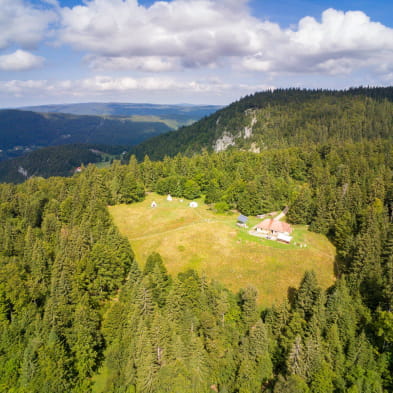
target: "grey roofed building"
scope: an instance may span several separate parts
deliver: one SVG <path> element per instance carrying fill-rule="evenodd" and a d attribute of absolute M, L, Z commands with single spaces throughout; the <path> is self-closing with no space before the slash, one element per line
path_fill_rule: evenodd
<path fill-rule="evenodd" d="M 237 222 L 240 223 L 244 224 L 248 221 L 248 217 L 244 216 L 245 215 L 241 215 L 237 218 Z"/>

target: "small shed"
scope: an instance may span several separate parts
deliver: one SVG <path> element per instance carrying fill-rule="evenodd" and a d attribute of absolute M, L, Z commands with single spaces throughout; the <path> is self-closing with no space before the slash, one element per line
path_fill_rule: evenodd
<path fill-rule="evenodd" d="M 277 241 L 278 241 L 288 244 L 291 242 L 292 238 L 291 236 L 283 234 L 284 233 L 279 233 L 277 236 Z"/>
<path fill-rule="evenodd" d="M 246 224 L 248 220 L 248 217 L 244 216 L 245 215 L 240 215 L 237 219 L 237 225 L 239 226 L 246 227 Z"/>
<path fill-rule="evenodd" d="M 192 201 L 191 203 L 190 201 L 189 207 L 193 208 L 197 208 L 198 207 L 198 203 L 194 201 Z"/>
<path fill-rule="evenodd" d="M 168 194 L 167 199 L 167 201 L 172 201 L 173 198 L 172 197 L 170 194 Z"/>

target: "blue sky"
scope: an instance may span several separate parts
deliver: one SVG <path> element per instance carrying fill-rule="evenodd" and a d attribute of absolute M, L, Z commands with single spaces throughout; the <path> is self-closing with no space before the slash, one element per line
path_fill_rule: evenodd
<path fill-rule="evenodd" d="M 393 1 L 374 1 L 280 0 L 171 0 L 165 1 L 141 0 L 0 0 L 0 107 L 8 107 L 41 104 L 98 101 L 227 104 L 251 92 L 280 87 L 341 88 L 363 85 L 387 86 L 393 84 Z"/>

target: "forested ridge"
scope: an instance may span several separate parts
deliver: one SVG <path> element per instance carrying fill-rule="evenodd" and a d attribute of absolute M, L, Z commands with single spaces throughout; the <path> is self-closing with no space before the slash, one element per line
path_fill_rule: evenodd
<path fill-rule="evenodd" d="M 359 141 L 364 139 L 385 138 L 390 139 L 393 125 L 393 88 L 364 88 L 360 87 L 342 91 L 326 90 L 281 89 L 257 93 L 245 97 L 189 126 L 180 128 L 177 132 L 163 134 L 143 142 L 133 148 L 132 152 L 141 160 L 147 153 L 151 159 L 161 159 L 166 155 L 173 156 L 180 152 L 187 155 L 199 153 L 204 149 L 210 151 L 229 148 L 257 151 L 273 148 L 282 148 L 307 145 L 311 143 L 338 143 L 342 141 Z M 221 147 L 216 142 L 224 139 L 231 142 Z"/>
<path fill-rule="evenodd" d="M 0 184 L 0 386 L 0 391 L 7 392 L 225 392 L 242 393 L 267 392 L 352 392 L 389 392 L 393 390 L 393 220 L 393 142 L 378 137 L 338 143 L 332 142 L 270 149 L 258 154 L 237 150 L 188 156 L 180 154 L 157 162 L 146 157 L 139 163 L 133 155 L 126 166 L 116 161 L 108 168 L 101 170 L 91 165 L 71 178 L 32 178 L 20 185 Z M 247 215 L 267 212 L 290 205 L 288 220 L 309 225 L 311 230 L 328 235 L 337 247 L 336 284 L 326 291 L 320 290 L 313 271 L 306 272 L 298 288 L 289 290 L 287 302 L 261 311 L 257 305 L 255 288 L 248 287 L 235 294 L 191 270 L 172 277 L 167 274 L 164 261 L 153 250 L 147 261 L 135 261 L 129 242 L 119 234 L 107 211 L 107 205 L 140 201 L 149 190 L 192 199 L 202 195 L 212 208 L 222 212 L 235 208 Z"/>
<path fill-rule="evenodd" d="M 0 182 L 5 182 L 20 183 L 33 176 L 47 177 L 56 176 L 69 176 L 73 175 L 78 167 L 92 163 L 100 163 L 99 165 L 105 165 L 115 158 L 119 159 L 124 156 L 126 147 L 122 146 L 103 145 L 71 144 L 67 145 L 52 146 L 35 150 L 24 155 L 16 158 L 0 161 Z"/>
<path fill-rule="evenodd" d="M 176 124 L 189 124 L 221 108 L 219 106 L 211 105 L 161 105 L 145 103 L 102 103 L 92 102 L 90 103 L 82 103 L 34 106 L 19 108 L 19 109 L 32 111 L 42 113 L 42 112 L 55 113 L 65 113 L 79 115 L 112 116 L 115 117 L 119 116 L 131 118 L 134 116 L 149 117 L 155 117 L 157 120 L 170 121 Z"/>
<path fill-rule="evenodd" d="M 70 144 L 81 144 L 131 145 L 139 143 L 149 137 L 172 130 L 167 125 L 161 122 L 147 121 L 143 122 L 133 121 L 128 118 L 120 118 L 97 116 L 73 115 L 62 113 L 37 113 L 29 111 L 15 110 L 5 110 L 0 110 L 0 160 L 19 156 L 28 151 L 34 150 L 40 147 Z"/>

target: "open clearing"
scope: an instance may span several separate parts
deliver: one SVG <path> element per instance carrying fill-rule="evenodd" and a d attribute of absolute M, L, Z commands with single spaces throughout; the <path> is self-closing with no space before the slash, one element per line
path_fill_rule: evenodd
<path fill-rule="evenodd" d="M 153 251 L 160 253 L 169 272 L 173 275 L 190 268 L 204 274 L 209 278 L 222 282 L 225 286 L 234 291 L 252 284 L 258 289 L 260 305 L 264 307 L 279 303 L 285 298 L 289 287 L 298 287 L 305 270 L 315 270 L 321 287 L 326 288 L 334 283 L 334 267 L 335 249 L 325 236 L 307 231 L 306 226 L 295 226 L 293 244 L 288 245 L 254 237 L 248 234 L 247 229 L 236 227 L 237 214 L 219 215 L 212 212 L 207 206 L 200 202 L 198 208 L 190 208 L 186 199 L 182 202 L 176 197 L 170 203 L 165 197 L 150 193 L 143 202 L 127 205 L 119 205 L 108 208 L 121 233 L 129 238 L 139 264 L 142 268 L 147 258 Z M 262 221 L 251 217 L 248 223 L 250 227 Z M 159 205 L 155 208 L 150 207 L 153 200 Z M 307 247 L 299 246 L 306 243 Z"/>

